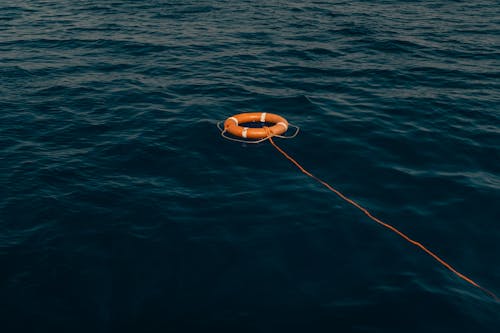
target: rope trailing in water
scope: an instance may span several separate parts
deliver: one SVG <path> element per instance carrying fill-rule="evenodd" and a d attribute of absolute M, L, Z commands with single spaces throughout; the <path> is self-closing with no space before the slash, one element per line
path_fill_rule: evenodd
<path fill-rule="evenodd" d="M 420 243 L 414 240 L 393 226 L 373 216 L 369 211 L 353 200 L 349 198 L 333 187 L 326 182 L 315 176 L 303 167 L 294 159 L 290 156 L 273 141 L 272 134 L 269 133 L 268 138 L 271 144 L 285 157 L 290 161 L 303 173 L 312 178 L 333 192 L 345 201 L 357 208 L 373 221 L 386 228 L 392 231 L 410 243 L 416 246 L 425 252 L 457 276 L 468 283 L 478 288 L 498 302 L 500 299 L 491 291 L 483 287 L 454 268 L 444 260 Z"/>

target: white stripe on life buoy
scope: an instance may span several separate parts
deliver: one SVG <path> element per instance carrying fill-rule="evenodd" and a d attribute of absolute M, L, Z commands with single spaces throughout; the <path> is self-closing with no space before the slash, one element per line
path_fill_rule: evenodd
<path fill-rule="evenodd" d="M 285 128 L 285 132 L 288 128 L 288 125 L 286 123 L 282 122 L 279 122 L 275 125 L 281 125 Z"/>
<path fill-rule="evenodd" d="M 262 113 L 260 118 L 260 122 L 265 122 L 266 114 L 266 112 L 265 112 L 263 113 Z"/>
<path fill-rule="evenodd" d="M 238 120 L 234 117 L 230 117 L 227 119 L 230 119 L 234 121 L 236 125 L 237 127 L 239 123 Z"/>
<path fill-rule="evenodd" d="M 248 127 L 244 127 L 242 132 L 242 136 L 243 138 L 247 138 L 247 132 L 249 128 Z"/>

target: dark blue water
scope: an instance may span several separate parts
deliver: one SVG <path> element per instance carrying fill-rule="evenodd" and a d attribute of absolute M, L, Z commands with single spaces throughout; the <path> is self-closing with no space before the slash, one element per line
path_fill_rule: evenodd
<path fill-rule="evenodd" d="M 222 140 L 215 123 L 237 113 L 266 111 L 280 114 L 302 129 L 298 138 L 276 142 L 308 169 L 443 257 L 457 269 L 493 292 L 500 293 L 500 7 L 497 1 L 174 1 L 48 1 L 2 2 L 0 10 L 0 332 L 499 332 L 500 305 L 484 293 L 463 281 L 421 251 L 375 223 L 298 170 L 268 143 L 248 145 Z"/>

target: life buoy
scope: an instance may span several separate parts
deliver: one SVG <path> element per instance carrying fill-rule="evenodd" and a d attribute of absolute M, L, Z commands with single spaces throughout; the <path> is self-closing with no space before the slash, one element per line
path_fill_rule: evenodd
<path fill-rule="evenodd" d="M 237 137 L 248 139 L 261 139 L 275 135 L 280 135 L 284 133 L 288 130 L 288 123 L 286 119 L 278 115 L 264 112 L 256 112 L 252 113 L 243 113 L 232 116 L 226 119 L 224 123 L 224 130 L 229 133 Z M 250 123 L 253 122 L 271 123 L 275 125 L 268 127 L 258 127 L 256 128 L 240 126 L 240 124 Z"/>

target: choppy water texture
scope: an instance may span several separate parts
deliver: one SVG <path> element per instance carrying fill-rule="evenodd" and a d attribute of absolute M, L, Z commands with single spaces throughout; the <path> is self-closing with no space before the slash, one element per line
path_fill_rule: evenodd
<path fill-rule="evenodd" d="M 277 142 L 308 169 L 448 260 L 453 266 L 496 293 L 500 293 L 500 82 L 500 6 L 494 1 L 18 1 L 0 6 L 0 331 L 5 332 L 123 332 L 499 332 L 500 305 L 479 290 L 462 281 L 413 246 L 373 222 L 295 168 L 268 143 L 248 146 L 221 139 L 215 123 L 235 113 L 261 111 L 278 113 L 303 129 L 297 138 Z"/>

